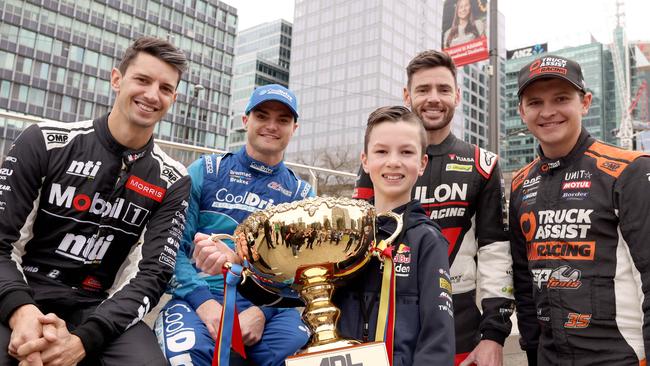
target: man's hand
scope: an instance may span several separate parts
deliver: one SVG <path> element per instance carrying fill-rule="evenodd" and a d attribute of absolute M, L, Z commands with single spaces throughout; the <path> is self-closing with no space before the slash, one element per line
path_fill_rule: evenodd
<path fill-rule="evenodd" d="M 43 366 L 71 366 L 75 365 L 85 357 L 85 351 L 79 338 L 68 331 L 65 321 L 59 318 L 55 314 L 51 313 L 45 316 L 41 316 L 37 319 L 43 326 L 43 337 L 38 339 L 32 340 L 20 346 L 17 351 L 18 357 L 25 357 L 36 352 L 40 352 Z"/>
<path fill-rule="evenodd" d="M 226 262 L 237 263 L 241 263 L 241 261 L 237 254 L 224 243 L 219 240 L 214 240 L 210 239 L 210 236 L 202 233 L 197 233 L 195 236 L 194 243 L 195 247 L 193 253 L 193 258 L 196 262 L 196 266 L 204 272 L 210 275 L 220 274 L 223 266 Z"/>
<path fill-rule="evenodd" d="M 256 306 L 252 306 L 238 315 L 242 333 L 243 343 L 247 346 L 251 346 L 259 342 L 262 336 L 265 325 L 265 317 L 263 312 Z"/>
<path fill-rule="evenodd" d="M 205 324 L 211 336 L 216 341 L 217 337 L 218 329 L 220 325 L 222 306 L 215 299 L 211 299 L 206 301 L 197 308 L 196 312 L 199 317 Z"/>
<path fill-rule="evenodd" d="M 468 366 L 475 364 L 478 366 L 502 366 L 503 362 L 503 346 L 492 340 L 482 340 L 469 355 L 459 366 Z"/>
<path fill-rule="evenodd" d="M 41 338 L 43 334 L 43 326 L 38 320 L 43 314 L 35 305 L 29 304 L 21 306 L 15 310 L 9 320 L 9 325 L 12 331 L 8 348 L 8 353 L 13 357 L 21 361 L 27 361 L 26 365 L 42 365 L 40 353 L 36 352 L 19 356 L 17 352 L 18 348 L 28 342 Z"/>

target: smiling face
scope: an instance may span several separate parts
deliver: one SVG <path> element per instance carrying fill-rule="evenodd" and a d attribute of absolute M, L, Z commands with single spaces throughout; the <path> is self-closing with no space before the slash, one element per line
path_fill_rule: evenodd
<path fill-rule="evenodd" d="M 114 68 L 111 74 L 111 85 L 116 94 L 116 98 L 111 115 L 122 127 L 128 129 L 137 128 L 152 132 L 156 122 L 162 119 L 176 98 L 176 88 L 179 78 L 178 70 L 171 65 L 149 54 L 140 52 L 123 73 Z"/>
<path fill-rule="evenodd" d="M 252 110 L 249 115 L 243 116 L 243 123 L 247 131 L 247 137 L 246 152 L 254 159 L 265 163 L 269 165 L 276 165 L 282 160 L 285 150 L 294 132 L 298 126 L 291 111 L 285 104 L 275 101 L 268 101 L 259 105 Z"/>
<path fill-rule="evenodd" d="M 557 78 L 536 80 L 523 91 L 519 107 L 520 116 L 534 136 L 539 140 L 541 148 L 546 156 L 553 159 L 562 157 L 568 154 L 576 143 L 580 135 L 582 118 L 588 113 L 592 98 L 591 92 L 583 95 L 568 82 Z"/>
<path fill-rule="evenodd" d="M 430 137 L 432 133 L 438 133 L 446 137 L 450 130 L 450 123 L 453 118 L 455 109 L 458 104 L 460 95 L 453 75 L 449 69 L 442 66 L 418 70 L 412 75 L 410 86 L 404 89 L 404 101 L 421 120 Z M 440 143 L 433 141 L 428 141 L 431 143 Z"/>
<path fill-rule="evenodd" d="M 361 153 L 362 167 L 372 180 L 375 194 L 375 203 L 379 212 L 395 208 L 410 201 L 411 190 L 418 177 L 422 175 L 428 158 L 422 151 L 420 126 L 402 121 L 396 122 L 384 122 L 376 125 L 370 133 L 368 141 L 367 152 Z"/>
<path fill-rule="evenodd" d="M 457 5 L 457 17 L 460 19 L 467 19 L 469 16 L 471 11 L 471 7 L 470 0 L 458 0 Z"/>

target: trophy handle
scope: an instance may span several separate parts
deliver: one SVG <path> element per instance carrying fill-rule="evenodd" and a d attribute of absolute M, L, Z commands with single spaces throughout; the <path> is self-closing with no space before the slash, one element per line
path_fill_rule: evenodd
<path fill-rule="evenodd" d="M 248 246 L 246 242 L 246 239 L 242 236 L 238 238 L 237 236 L 222 233 L 218 234 L 211 234 L 209 239 L 213 241 L 227 239 L 232 241 L 235 245 L 235 250 L 237 255 L 242 259 L 247 260 L 249 256 L 249 251 Z"/>
<path fill-rule="evenodd" d="M 398 237 L 402 230 L 403 224 L 403 214 L 397 214 L 391 211 L 387 211 L 389 212 L 384 212 L 377 215 L 379 217 L 383 216 L 393 218 L 397 224 L 396 229 L 390 237 L 384 240 L 383 239 L 384 247 L 380 249 L 383 249 L 391 245 L 392 245 L 393 241 Z"/>

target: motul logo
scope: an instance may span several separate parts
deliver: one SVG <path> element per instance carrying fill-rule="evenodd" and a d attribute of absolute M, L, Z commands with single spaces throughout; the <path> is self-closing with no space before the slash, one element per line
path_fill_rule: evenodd
<path fill-rule="evenodd" d="M 573 189 L 575 189 L 590 188 L 591 184 L 591 181 L 576 181 L 572 182 L 567 182 L 563 183 L 562 188 L 562 190 Z"/>
<path fill-rule="evenodd" d="M 166 191 L 164 188 L 151 184 L 135 176 L 130 176 L 127 182 L 126 187 L 138 193 L 143 196 L 150 198 L 158 202 L 162 202 L 162 200 Z"/>
<path fill-rule="evenodd" d="M 50 194 L 48 198 L 48 203 L 61 207 L 69 208 L 74 207 L 75 210 L 84 212 L 84 210 L 96 215 L 107 216 L 114 218 L 119 218 L 122 209 L 125 202 L 123 198 L 118 198 L 111 204 L 100 198 L 99 193 L 95 193 L 92 199 L 87 194 L 76 194 L 76 187 L 68 186 L 63 192 L 61 184 L 53 183 L 51 187 Z"/>

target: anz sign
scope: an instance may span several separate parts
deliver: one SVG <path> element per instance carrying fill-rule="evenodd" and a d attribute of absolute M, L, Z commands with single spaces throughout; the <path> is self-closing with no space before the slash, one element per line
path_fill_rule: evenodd
<path fill-rule="evenodd" d="M 536 55 L 548 52 L 548 46 L 547 42 L 542 44 L 538 44 L 526 47 L 513 50 L 507 50 L 507 60 L 517 59 Z"/>

